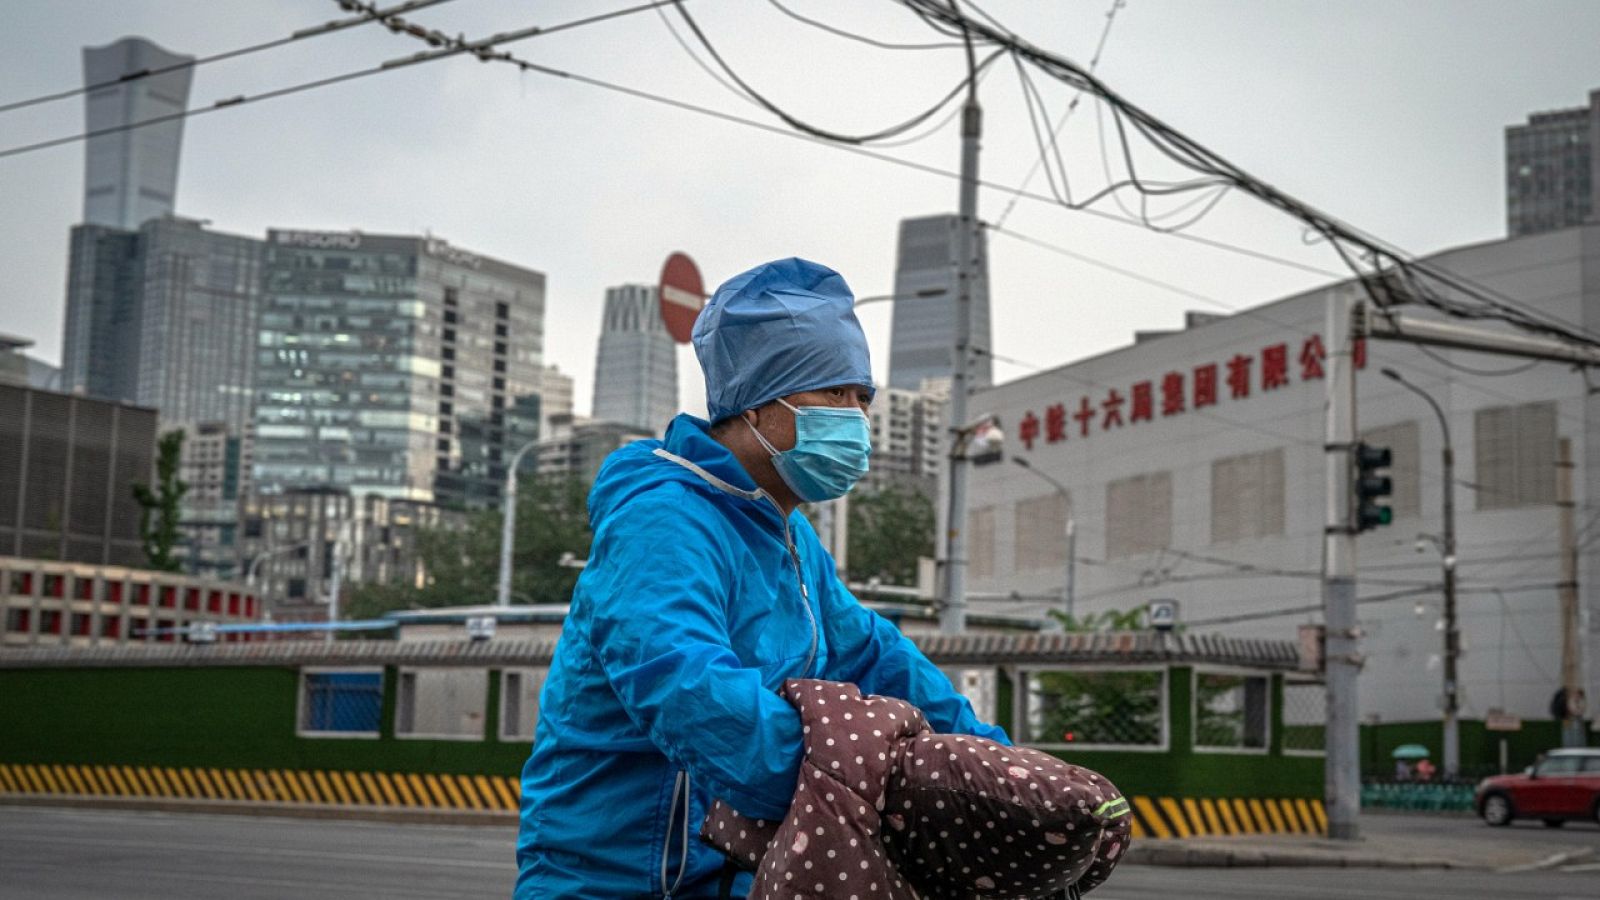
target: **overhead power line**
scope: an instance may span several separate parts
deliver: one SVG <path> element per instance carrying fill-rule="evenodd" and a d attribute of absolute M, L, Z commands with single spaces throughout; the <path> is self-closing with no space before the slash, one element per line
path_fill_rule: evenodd
<path fill-rule="evenodd" d="M 298 30 L 285 37 L 165 66 L 137 70 L 112 79 L 0 105 L 1 113 L 57 101 L 108 88 L 120 86 L 157 76 L 239 57 L 279 47 L 305 39 L 316 37 L 453 1 L 449 0 L 411 0 L 380 10 L 372 5 L 344 0 L 340 4 L 346 11 L 361 13 L 356 16 Z"/>
<path fill-rule="evenodd" d="M 250 95 L 241 95 L 217 101 L 210 106 L 194 107 L 178 112 L 0 150 L 0 159 L 86 140 L 100 136 L 124 132 L 308 91 L 462 54 L 471 54 L 487 61 L 492 46 L 543 36 L 649 10 L 678 0 L 654 0 L 648 3 L 548 26 L 536 26 L 513 32 L 495 35 L 481 41 L 467 42 L 413 25 L 393 14 L 383 13 L 377 18 L 398 33 L 405 33 L 436 46 L 451 44 L 440 49 L 382 63 L 375 66 Z"/>
<path fill-rule="evenodd" d="M 1117 93 L 1092 73 L 1068 60 L 1030 44 L 1004 28 L 973 19 L 956 6 L 932 0 L 898 0 L 903 5 L 942 31 L 958 29 L 989 45 L 1002 47 L 1056 80 L 1092 94 L 1107 104 L 1123 148 L 1124 162 L 1129 171 L 1126 181 L 1144 196 L 1161 194 L 1138 177 L 1128 150 L 1129 126 L 1157 151 L 1182 167 L 1217 180 L 1301 221 L 1326 240 L 1359 280 L 1373 302 L 1382 307 L 1416 301 L 1458 318 L 1497 318 L 1517 327 L 1586 346 L 1600 346 L 1600 338 L 1582 326 L 1495 293 L 1433 263 L 1423 261 L 1264 182 Z M 1208 186 L 1203 179 L 1183 187 L 1191 191 Z"/>

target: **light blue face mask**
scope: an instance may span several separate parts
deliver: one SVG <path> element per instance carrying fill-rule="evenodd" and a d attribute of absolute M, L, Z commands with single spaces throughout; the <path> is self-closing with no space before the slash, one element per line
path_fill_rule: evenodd
<path fill-rule="evenodd" d="M 819 502 L 843 497 L 866 474 L 871 450 L 870 426 L 865 415 L 856 407 L 843 408 L 811 406 L 797 408 L 779 398 L 779 401 L 795 415 L 796 442 L 793 450 L 779 451 L 751 424 L 751 430 L 771 456 L 776 471 L 797 497 L 806 502 Z"/>

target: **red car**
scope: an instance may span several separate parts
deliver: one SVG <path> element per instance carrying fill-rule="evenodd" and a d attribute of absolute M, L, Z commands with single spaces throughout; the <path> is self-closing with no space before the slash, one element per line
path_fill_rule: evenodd
<path fill-rule="evenodd" d="M 1477 811 L 1491 826 L 1503 826 L 1518 818 L 1541 819 L 1548 827 L 1559 827 L 1568 820 L 1578 819 L 1600 822 L 1600 749 L 1575 749 L 1554 749 L 1543 759 L 1520 774 L 1495 776 L 1483 780 L 1476 788 L 1475 803 Z"/>

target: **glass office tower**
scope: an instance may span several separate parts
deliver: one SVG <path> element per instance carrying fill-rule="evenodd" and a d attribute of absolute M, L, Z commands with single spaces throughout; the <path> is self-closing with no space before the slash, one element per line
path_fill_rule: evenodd
<path fill-rule="evenodd" d="M 271 230 L 268 236 L 257 358 L 253 483 L 261 491 L 325 485 L 351 492 L 470 506 L 489 504 L 497 498 L 506 458 L 537 433 L 545 280 L 543 274 L 465 251 L 432 237 Z"/>

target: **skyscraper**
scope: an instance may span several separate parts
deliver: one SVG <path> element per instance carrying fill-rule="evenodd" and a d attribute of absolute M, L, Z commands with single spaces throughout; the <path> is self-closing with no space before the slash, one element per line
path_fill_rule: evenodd
<path fill-rule="evenodd" d="M 237 436 L 249 421 L 263 242 L 256 239 L 210 231 L 201 222 L 168 215 L 147 221 L 134 232 L 90 224 L 73 227 L 63 354 L 63 383 L 67 390 L 157 408 L 164 423 L 221 422 Z"/>
<path fill-rule="evenodd" d="M 497 498 L 506 456 L 537 434 L 545 275 L 469 252 L 432 237 L 271 230 L 268 235 L 258 349 L 252 479 L 255 490 L 266 492 L 316 486 L 452 505 L 485 505 Z"/>
<path fill-rule="evenodd" d="M 1580 225 L 1600 212 L 1600 155 L 1595 152 L 1600 146 L 1600 89 L 1590 92 L 1589 105 L 1530 115 L 1526 124 L 1506 127 L 1506 178 L 1508 233 L 1518 236 Z"/>
<path fill-rule="evenodd" d="M 938 215 L 900 221 L 891 331 L 889 386 L 917 390 L 926 379 L 950 378 L 956 329 L 958 216 Z M 978 268 L 971 295 L 971 347 L 991 349 L 986 243 L 981 229 L 976 236 Z M 987 353 L 971 356 L 969 388 L 987 387 L 992 381 L 992 363 Z"/>
<path fill-rule="evenodd" d="M 92 137 L 87 141 L 85 157 L 84 223 L 133 230 L 149 219 L 171 213 L 174 209 L 183 126 L 182 117 L 171 121 Z M 187 107 L 193 69 L 187 68 L 117 83 L 124 76 L 144 70 L 154 70 L 192 61 L 193 57 L 174 54 L 145 39 L 128 37 L 102 47 L 86 47 L 81 51 L 85 86 L 111 82 L 115 84 L 89 92 L 85 99 L 85 129 L 91 133 L 182 112 Z"/>
<path fill-rule="evenodd" d="M 677 391 L 676 347 L 661 318 L 655 286 L 626 285 L 607 289 L 597 357 L 592 419 L 638 427 L 660 436 L 679 409 Z"/>

